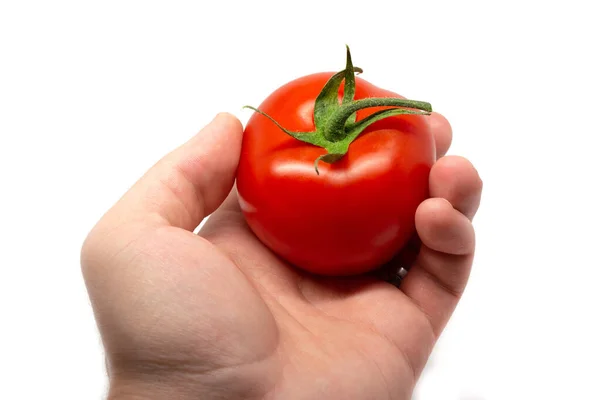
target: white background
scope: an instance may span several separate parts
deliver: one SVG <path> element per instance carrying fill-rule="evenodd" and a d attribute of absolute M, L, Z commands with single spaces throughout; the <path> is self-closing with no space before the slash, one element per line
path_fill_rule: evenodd
<path fill-rule="evenodd" d="M 479 241 L 471 285 L 434 353 L 414 396 L 416 400 L 600 399 L 600 360 L 598 227 L 600 223 L 598 208 L 599 83 L 598 40 L 600 32 L 594 1 L 410 1 L 228 1 L 13 1 L 0 1 L 0 295 L 1 327 L 0 399 L 102 399 L 106 389 L 102 350 L 79 269 L 79 248 L 88 230 L 134 181 L 161 156 L 190 137 L 219 111 L 231 111 L 245 121 L 250 114 L 240 108 L 245 104 L 258 105 L 274 88 L 301 75 L 344 68 L 344 44 L 350 44 L 355 64 L 366 70 L 362 78 L 411 98 L 429 101 L 453 123 L 455 138 L 450 153 L 468 156 L 478 168 L 485 184 L 481 210 L 475 221 Z"/>

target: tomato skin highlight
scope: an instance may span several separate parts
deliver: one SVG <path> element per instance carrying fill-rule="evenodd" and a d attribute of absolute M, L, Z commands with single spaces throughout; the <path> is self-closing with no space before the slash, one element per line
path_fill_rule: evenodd
<path fill-rule="evenodd" d="M 250 228 L 263 243 L 282 258 L 299 268 L 319 275 L 340 276 L 361 274 L 377 268 L 392 258 L 407 242 L 414 232 L 414 215 L 419 204 L 428 197 L 428 182 L 429 172 L 435 161 L 435 143 L 425 115 L 400 115 L 387 118 L 372 124 L 350 145 L 348 153 L 334 164 L 320 163 L 318 176 L 314 168 L 314 160 L 327 152 L 323 149 L 290 137 L 264 116 L 254 113 L 245 127 L 237 176 L 237 187 L 241 209 Z M 288 130 L 306 132 L 314 131 L 313 111 L 316 97 L 333 73 L 318 73 L 294 80 L 277 89 L 258 108 L 268 114 Z M 356 77 L 355 99 L 375 97 L 403 97 Z M 358 121 L 386 106 L 359 110 L 356 117 Z"/>

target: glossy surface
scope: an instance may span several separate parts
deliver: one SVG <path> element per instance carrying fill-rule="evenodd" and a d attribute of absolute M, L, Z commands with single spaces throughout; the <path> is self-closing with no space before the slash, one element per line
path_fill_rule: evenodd
<path fill-rule="evenodd" d="M 417 207 L 428 195 L 428 174 L 435 160 L 435 144 L 425 116 L 409 115 L 394 116 L 369 126 L 350 147 L 348 154 L 334 164 L 319 163 L 320 176 L 315 173 L 313 162 L 326 151 L 289 137 L 264 116 L 253 114 L 245 129 L 237 178 L 237 186 L 242 210 L 249 225 L 259 239 L 280 256 L 298 267 L 314 273 L 329 275 L 352 275 L 375 269 L 393 257 L 403 246 L 414 231 L 414 215 Z M 313 110 L 315 99 L 332 73 L 321 73 L 300 78 L 285 85 L 274 92 L 258 107 L 286 128 L 295 131 L 314 131 Z M 402 97 L 396 94 L 379 88 L 357 77 L 355 99 L 370 97 Z M 358 111 L 358 119 L 364 118 L 379 108 Z"/>

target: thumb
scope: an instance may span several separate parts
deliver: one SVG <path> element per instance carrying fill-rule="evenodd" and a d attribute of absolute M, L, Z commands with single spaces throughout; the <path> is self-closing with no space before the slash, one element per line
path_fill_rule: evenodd
<path fill-rule="evenodd" d="M 105 216 L 101 222 L 111 225 L 116 222 L 120 225 L 132 222 L 153 225 L 169 225 L 189 230 L 195 229 L 206 216 L 214 211 L 223 201 L 233 186 L 241 148 L 242 126 L 239 120 L 231 114 L 221 113 L 197 134 L 187 142 L 163 158 L 146 173 L 119 201 Z"/>

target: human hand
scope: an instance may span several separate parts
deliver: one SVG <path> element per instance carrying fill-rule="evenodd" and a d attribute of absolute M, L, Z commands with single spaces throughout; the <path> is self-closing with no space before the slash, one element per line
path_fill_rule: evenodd
<path fill-rule="evenodd" d="M 109 399 L 319 399 L 409 399 L 426 360 L 464 290 L 471 266 L 475 242 L 471 220 L 478 207 L 482 184 L 470 162 L 458 157 L 441 157 L 430 173 L 430 198 L 421 204 L 416 214 L 416 229 L 423 246 L 399 288 L 373 276 L 345 278 L 315 277 L 288 266 L 270 251 L 249 230 L 240 211 L 233 186 L 241 146 L 242 126 L 233 116 L 221 114 L 200 133 L 153 166 L 94 227 L 82 248 L 82 270 L 105 347 L 110 384 Z M 450 145 L 451 129 L 444 117 L 434 113 L 429 117 L 436 139 L 438 155 L 444 154 Z M 212 212 L 198 236 L 192 231 Z"/>

